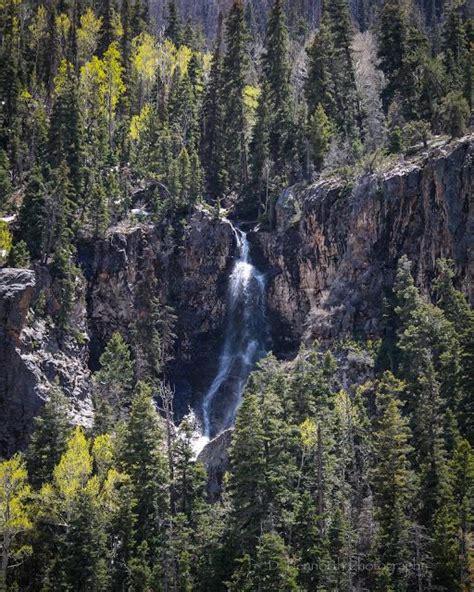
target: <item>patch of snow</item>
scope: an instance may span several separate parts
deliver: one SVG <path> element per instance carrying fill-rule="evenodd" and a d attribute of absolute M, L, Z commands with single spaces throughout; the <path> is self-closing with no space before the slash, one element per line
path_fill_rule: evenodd
<path fill-rule="evenodd" d="M 9 224 L 15 221 L 17 216 L 15 215 L 17 214 L 13 214 L 13 215 L 1 217 L 0 220 L 8 224 Z"/>
<path fill-rule="evenodd" d="M 143 208 L 135 208 L 131 210 L 131 213 L 136 216 L 142 216 L 149 217 L 151 214 Z"/>

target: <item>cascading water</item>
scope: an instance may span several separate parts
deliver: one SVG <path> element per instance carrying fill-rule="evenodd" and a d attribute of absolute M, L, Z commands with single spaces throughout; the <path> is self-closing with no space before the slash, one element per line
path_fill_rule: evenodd
<path fill-rule="evenodd" d="M 202 408 L 202 424 L 203 434 L 197 446 L 202 448 L 207 441 L 233 425 L 237 411 L 240 405 L 248 376 L 258 361 L 266 354 L 266 321 L 265 317 L 266 299 L 265 277 L 252 265 L 247 234 L 231 224 L 237 240 L 238 256 L 231 273 L 228 292 L 228 310 L 224 344 L 220 355 L 217 373 L 213 381 L 203 399 Z"/>

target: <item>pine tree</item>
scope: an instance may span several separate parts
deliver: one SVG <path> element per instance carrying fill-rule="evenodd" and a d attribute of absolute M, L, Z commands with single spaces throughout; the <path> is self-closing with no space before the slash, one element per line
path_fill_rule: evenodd
<path fill-rule="evenodd" d="M 34 422 L 35 428 L 26 454 L 30 483 L 37 490 L 52 477 L 54 468 L 58 463 L 65 450 L 70 431 L 71 412 L 69 403 L 63 393 L 58 386 L 53 386 L 50 391 L 50 396 Z"/>
<path fill-rule="evenodd" d="M 263 89 L 265 94 L 264 100 L 269 103 L 271 118 L 269 138 L 271 157 L 278 170 L 283 169 L 289 150 L 288 143 L 291 129 L 292 101 L 290 84 L 289 45 L 288 33 L 282 0 L 275 0 L 269 17 L 265 43 L 265 49 L 262 60 L 264 76 L 268 86 Z"/>
<path fill-rule="evenodd" d="M 132 31 L 132 13 L 130 0 L 123 0 L 121 6 L 121 22 L 123 29 L 123 34 L 120 41 L 121 45 L 121 55 L 123 70 L 123 78 L 127 93 L 122 102 L 122 111 L 126 113 L 129 106 L 132 81 Z"/>
<path fill-rule="evenodd" d="M 136 515 L 135 538 L 137 548 L 141 545 L 146 543 L 147 547 L 146 560 L 152 567 L 159 559 L 159 547 L 163 544 L 164 536 L 163 527 L 168 509 L 167 482 L 168 470 L 163 452 L 163 432 L 157 412 L 155 408 L 151 394 L 151 387 L 139 382 L 132 403 L 130 415 L 123 437 L 120 454 L 123 470 L 130 476 L 133 489 L 133 497 L 136 501 Z"/>
<path fill-rule="evenodd" d="M 191 71 L 183 75 L 177 69 L 174 76 L 168 104 L 169 117 L 170 125 L 176 137 L 181 139 L 180 144 L 185 146 L 189 149 L 196 149 L 200 141 L 200 132 L 198 118 L 198 98 L 196 95 L 196 88 L 193 84 L 191 77 Z"/>
<path fill-rule="evenodd" d="M 387 84 L 382 92 L 382 100 L 384 109 L 388 114 L 390 106 L 397 104 L 406 120 L 419 119 L 427 114 L 422 100 L 430 102 L 430 97 L 426 94 L 435 90 L 435 94 L 440 91 L 431 87 L 434 78 L 430 56 L 431 52 L 428 39 L 416 23 L 411 23 L 408 8 L 411 4 L 403 0 L 389 0 L 382 6 L 378 27 L 378 54 L 380 61 L 380 67 L 387 80 Z"/>
<path fill-rule="evenodd" d="M 77 195 L 71 180 L 71 175 L 67 162 L 63 160 L 58 167 L 51 172 L 49 186 L 48 185 L 49 193 L 45 203 L 45 213 L 48 220 L 48 226 L 43 233 L 42 252 L 44 261 L 46 261 L 49 255 L 56 252 L 61 248 L 63 256 L 71 257 L 74 250 L 71 242 L 74 234 L 75 216 L 77 200 Z M 62 272 L 66 271 L 64 267 Z"/>
<path fill-rule="evenodd" d="M 437 115 L 442 130 L 453 138 L 457 138 L 463 136 L 466 132 L 470 114 L 469 104 L 460 92 L 449 92 L 442 100 L 439 106 Z"/>
<path fill-rule="evenodd" d="M 107 557 L 108 553 L 104 518 L 98 506 L 98 492 L 92 488 L 79 491 L 75 503 L 75 507 L 70 517 L 66 535 L 60 539 L 58 553 L 60 561 L 58 577 L 54 578 L 54 586 L 58 589 L 72 589 L 82 592 L 100 592 L 108 588 L 109 579 L 107 571 Z"/>
<path fill-rule="evenodd" d="M 165 35 L 173 42 L 176 47 L 178 47 L 182 44 L 183 40 L 182 22 L 177 8 L 175 0 L 170 0 L 168 3 L 167 26 L 165 31 Z"/>
<path fill-rule="evenodd" d="M 324 161 L 324 158 L 329 150 L 330 142 L 334 134 L 334 129 L 330 120 L 326 114 L 322 105 L 318 104 L 315 111 L 308 121 L 308 137 L 311 149 L 312 160 L 318 171 L 321 169 Z"/>
<path fill-rule="evenodd" d="M 135 0 L 133 5 L 132 22 L 132 36 L 135 37 L 148 30 L 150 22 L 149 3 L 147 0 Z"/>
<path fill-rule="evenodd" d="M 443 311 L 445 316 L 452 324 L 457 334 L 460 346 L 460 377 L 461 399 L 459 403 L 458 420 L 467 439 L 473 438 L 474 430 L 474 346 L 474 314 L 463 293 L 454 288 L 453 281 L 455 275 L 453 261 L 439 260 L 437 264 L 438 268 L 438 274 L 434 284 L 434 288 L 437 295 L 437 304 Z"/>
<path fill-rule="evenodd" d="M 225 34 L 226 48 L 223 70 L 223 94 L 226 129 L 225 138 L 225 169 L 228 175 L 229 188 L 239 190 L 248 182 L 247 144 L 244 93 L 248 74 L 247 33 L 245 25 L 243 0 L 234 0 L 226 24 L 226 30 Z"/>
<path fill-rule="evenodd" d="M 14 243 L 10 251 L 8 258 L 8 266 L 14 268 L 28 268 L 31 263 L 30 254 L 27 245 L 25 241 L 21 240 L 20 242 Z"/>
<path fill-rule="evenodd" d="M 99 45 L 99 55 L 103 55 L 115 40 L 114 22 L 115 8 L 115 4 L 114 0 L 105 0 L 100 3 L 100 8 L 99 13 L 102 19 L 101 35 Z"/>
<path fill-rule="evenodd" d="M 12 189 L 11 175 L 10 168 L 10 164 L 7 153 L 3 150 L 0 150 L 0 211 L 2 211 L 6 205 Z"/>
<path fill-rule="evenodd" d="M 333 0 L 326 4 L 324 9 L 327 10 L 334 44 L 333 62 L 332 66 L 337 114 L 336 122 L 347 137 L 353 139 L 358 136 L 358 130 L 361 126 L 359 101 L 357 92 L 351 46 L 352 42 L 353 30 L 348 6 L 346 0 Z"/>
<path fill-rule="evenodd" d="M 82 187 L 82 170 L 83 162 L 82 145 L 83 137 L 82 121 L 77 90 L 78 84 L 73 67 L 70 63 L 62 62 L 60 70 L 61 81 L 57 81 L 60 90 L 56 93 L 52 111 L 49 131 L 48 154 L 48 160 L 51 168 L 58 168 L 64 160 L 67 164 L 76 195 L 80 194 Z"/>
<path fill-rule="evenodd" d="M 110 211 L 109 202 L 103 183 L 99 182 L 92 187 L 91 211 L 89 215 L 92 218 L 93 234 L 95 238 L 104 238 L 107 229 L 110 221 Z"/>
<path fill-rule="evenodd" d="M 471 502 L 474 492 L 474 456 L 472 447 L 467 440 L 461 440 L 454 450 L 450 468 L 453 476 L 453 497 L 460 528 L 460 544 L 461 548 L 460 565 L 460 575 L 461 587 L 468 585 L 470 575 L 469 570 L 469 534 L 472 530 L 474 515 Z"/>
<path fill-rule="evenodd" d="M 408 458 L 412 451 L 409 443 L 411 437 L 409 428 L 400 411 L 401 405 L 400 397 L 405 385 L 386 372 L 377 386 L 376 393 L 377 416 L 374 420 L 373 442 L 374 446 L 374 462 L 372 470 L 372 477 L 378 520 L 380 524 L 380 554 L 383 566 L 389 564 L 395 566 L 390 579 L 395 589 L 402 589 L 404 577 L 402 566 L 409 561 L 409 528 L 413 513 L 412 509 L 415 481 Z"/>
<path fill-rule="evenodd" d="M 95 429 L 99 432 L 105 432 L 112 428 L 117 421 L 122 418 L 130 406 L 134 377 L 134 370 L 129 347 L 119 332 L 115 332 L 108 342 L 99 360 L 100 369 L 94 376 L 94 402 L 97 413 L 95 421 Z"/>
<path fill-rule="evenodd" d="M 7 149 L 13 165 L 16 164 L 19 137 L 18 120 L 19 96 L 21 91 L 20 24 L 19 3 L 15 0 L 8 0 L 2 7 L 3 17 L 2 44 L 0 52 L 0 148 Z"/>
<path fill-rule="evenodd" d="M 415 395 L 410 398 L 410 409 L 417 403 L 416 393 L 419 389 L 419 377 L 427 373 L 429 364 L 433 364 L 436 373 L 435 378 L 439 383 L 442 398 L 446 405 L 456 410 L 460 394 L 459 387 L 459 343 L 455 334 L 454 328 L 445 317 L 442 311 L 422 298 L 414 282 L 411 272 L 411 263 L 404 255 L 399 261 L 394 289 L 396 300 L 395 312 L 398 319 L 397 341 L 398 355 L 398 370 L 400 375 L 407 383 L 409 390 Z"/>
<path fill-rule="evenodd" d="M 226 179 L 224 147 L 225 135 L 223 82 L 222 31 L 222 17 L 220 17 L 208 84 L 203 106 L 203 116 L 201 150 L 201 157 L 206 177 L 206 189 L 212 199 L 216 199 L 224 193 L 227 183 Z"/>
<path fill-rule="evenodd" d="M 191 172 L 190 191 L 191 201 L 194 203 L 202 201 L 203 191 L 203 174 L 201 162 L 198 154 L 196 150 L 191 151 L 190 160 Z"/>
<path fill-rule="evenodd" d="M 47 199 L 47 191 L 43 177 L 39 168 L 35 168 L 30 173 L 26 187 L 24 197 L 19 216 L 19 224 L 21 235 L 24 239 L 33 258 L 39 258 L 43 252 L 44 234 L 47 217 L 46 205 Z"/>
<path fill-rule="evenodd" d="M 235 431 L 230 452 L 231 471 L 228 485 L 229 493 L 232 503 L 232 516 L 235 532 L 238 532 L 238 544 L 242 550 L 247 551 L 256 545 L 265 517 L 265 509 L 263 505 L 264 474 L 262 465 L 264 456 L 264 435 L 261 423 L 261 411 L 258 399 L 255 395 L 247 394 L 239 411 L 236 422 Z"/>
<path fill-rule="evenodd" d="M 256 559 L 252 583 L 253 589 L 263 592 L 296 592 L 302 589 L 297 585 L 297 569 L 293 566 L 283 539 L 277 533 L 271 532 L 263 535 L 260 539 L 256 552 Z"/>
<path fill-rule="evenodd" d="M 324 11 L 319 30 L 315 36 L 313 43 L 307 51 L 309 60 L 307 78 L 305 82 L 305 95 L 308 106 L 308 112 L 313 114 L 319 104 L 323 107 L 326 113 L 329 118 L 335 120 L 337 113 L 337 109 L 335 95 L 336 91 L 334 81 L 332 75 L 332 68 L 334 48 L 334 39 L 329 20 L 328 13 Z"/>
<path fill-rule="evenodd" d="M 405 51 L 408 34 L 408 19 L 405 7 L 405 2 L 401 0 L 388 0 L 382 7 L 378 27 L 378 38 L 380 67 L 389 82 L 382 93 L 382 98 L 385 111 L 388 112 L 389 105 L 394 99 L 397 92 L 402 88 L 401 83 L 403 83 Z M 396 52 L 393 48 L 397 48 Z"/>
<path fill-rule="evenodd" d="M 469 73 L 469 63 L 472 59 L 469 54 L 469 49 L 468 26 L 465 18 L 466 8 L 466 4 L 465 0 L 451 0 L 448 4 L 445 15 L 442 37 L 443 61 L 451 83 L 449 88 L 459 91 L 463 94 L 472 107 L 472 93 L 466 92 L 468 84 L 466 75 Z"/>
<path fill-rule="evenodd" d="M 179 197 L 179 202 L 181 207 L 187 208 L 190 200 L 191 176 L 191 164 L 188 151 L 184 147 L 178 155 L 177 164 L 178 172 L 181 185 L 181 189 Z"/>
<path fill-rule="evenodd" d="M 269 85 L 265 82 L 262 87 L 261 93 L 257 109 L 256 123 L 254 128 L 250 154 L 251 156 L 251 169 L 252 181 L 261 197 L 264 206 L 268 205 L 269 195 L 270 175 L 272 171 L 272 167 L 273 163 L 270 156 L 270 127 L 271 123 L 270 106 L 268 98 L 269 94 Z"/>

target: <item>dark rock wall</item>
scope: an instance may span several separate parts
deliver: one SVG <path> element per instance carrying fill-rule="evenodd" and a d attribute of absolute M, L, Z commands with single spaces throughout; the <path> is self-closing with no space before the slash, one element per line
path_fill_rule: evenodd
<path fill-rule="evenodd" d="M 405 253 L 413 262 L 417 284 L 427 293 L 435 272 L 436 260 L 443 256 L 455 261 L 461 288 L 474 300 L 473 283 L 474 222 L 473 217 L 473 170 L 474 142 L 470 139 L 436 150 L 381 175 L 371 175 L 362 179 L 353 187 L 344 187 L 337 181 L 322 181 L 302 191 L 291 189 L 285 191 L 276 205 L 276 231 L 256 235 L 254 241 L 272 277 L 269 293 L 269 308 L 276 350 L 292 349 L 303 338 L 332 338 L 345 335 L 375 336 L 379 329 L 382 299 L 391 288 L 398 259 Z"/>
<path fill-rule="evenodd" d="M 89 283 L 88 304 L 89 332 L 91 339 L 91 365 L 96 368 L 98 356 L 114 330 L 119 330 L 131 344 L 135 341 L 133 333 L 138 323 L 146 326 L 151 314 L 152 299 L 172 307 L 177 318 L 175 329 L 177 338 L 172 360 L 168 366 L 168 375 L 176 390 L 176 412 L 182 415 L 208 385 L 209 378 L 215 370 L 226 309 L 226 297 L 228 278 L 235 246 L 235 237 L 229 224 L 213 219 L 202 211 L 197 211 L 189 220 L 180 237 L 170 236 L 165 230 L 149 226 L 143 226 L 123 232 L 117 232 L 97 245 Z M 135 353 L 139 361 L 144 355 L 139 346 Z M 146 364 L 139 364 L 138 373 L 146 373 Z"/>
<path fill-rule="evenodd" d="M 227 288 L 236 245 L 231 225 L 197 209 L 179 231 L 147 224 L 113 229 L 105 240 L 79 247 L 79 261 L 86 278 L 78 278 L 76 304 L 70 319 L 72 334 L 65 338 L 59 335 L 53 321 L 58 307 L 57 290 L 47 268 L 39 267 L 33 271 L 0 269 L 0 455 L 7 455 L 23 445 L 33 420 L 52 383 L 58 382 L 73 402 L 75 421 L 88 425 L 91 421 L 90 370 L 97 368 L 99 357 L 109 337 L 118 329 L 131 344 L 138 362 L 138 378 L 146 372 L 145 345 L 137 336 L 149 326 L 153 301 L 173 307 L 176 318 L 174 359 L 168 363 L 167 376 L 175 387 L 177 416 L 198 402 L 215 374 L 225 321 Z M 307 188 L 291 188 L 282 193 L 276 207 L 275 229 L 271 232 L 254 231 L 249 234 L 253 259 L 259 269 L 268 273 L 268 316 L 275 353 L 282 355 L 295 353 L 301 340 L 350 336 L 377 336 L 380 327 L 381 303 L 391 288 L 398 258 L 405 253 L 413 260 L 417 283 L 428 294 L 437 258 L 446 256 L 455 260 L 459 285 L 473 299 L 473 166 L 474 140 L 470 138 L 439 148 L 378 175 L 368 175 L 351 187 L 337 179 L 321 181 Z M 43 314 L 36 312 L 42 298 Z"/>

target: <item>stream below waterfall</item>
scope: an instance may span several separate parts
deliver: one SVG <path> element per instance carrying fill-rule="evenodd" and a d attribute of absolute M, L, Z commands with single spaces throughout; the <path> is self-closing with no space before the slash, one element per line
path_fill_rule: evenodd
<path fill-rule="evenodd" d="M 197 448 L 203 448 L 207 442 L 233 425 L 241 402 L 248 377 L 258 361 L 266 355 L 267 337 L 266 314 L 266 283 L 264 274 L 258 271 L 252 262 L 247 234 L 229 223 L 234 231 L 237 244 L 237 257 L 229 279 L 227 313 L 224 341 L 220 355 L 216 374 L 203 398 L 201 411 L 202 423 L 202 435 L 196 444 Z"/>

